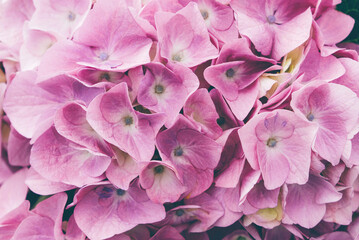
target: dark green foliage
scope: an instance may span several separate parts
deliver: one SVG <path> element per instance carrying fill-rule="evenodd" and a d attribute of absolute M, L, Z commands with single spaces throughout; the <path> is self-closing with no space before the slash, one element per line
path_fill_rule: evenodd
<path fill-rule="evenodd" d="M 359 44 L 359 0 L 342 0 L 342 3 L 337 6 L 337 10 L 338 10 L 349 15 L 355 19 L 355 25 L 351 33 L 344 41 L 347 42 L 353 42 Z"/>

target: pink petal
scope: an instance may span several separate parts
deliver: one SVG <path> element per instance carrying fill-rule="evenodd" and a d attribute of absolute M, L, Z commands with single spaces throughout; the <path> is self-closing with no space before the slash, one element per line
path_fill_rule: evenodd
<path fill-rule="evenodd" d="M 83 146 L 92 151 L 105 154 L 110 156 L 111 152 L 110 148 L 106 142 L 99 136 L 89 124 L 86 119 L 86 108 L 78 103 L 68 103 L 60 109 L 56 113 L 54 121 L 55 127 L 58 133 L 64 137 L 74 142 Z"/>
<path fill-rule="evenodd" d="M 72 185 L 80 186 L 101 180 L 104 177 L 100 176 L 105 172 L 111 161 L 110 157 L 98 153 L 96 154 L 82 148 L 78 145 L 69 141 L 58 134 L 54 128 L 51 128 L 43 134 L 34 144 L 31 155 L 30 160 L 31 165 L 39 174 L 48 179 L 57 182 L 61 182 Z M 74 170 L 78 174 L 73 174 Z"/>
<path fill-rule="evenodd" d="M 325 44 L 332 45 L 340 42 L 346 38 L 349 34 L 353 28 L 355 22 L 353 18 L 345 14 L 340 12 L 333 9 L 329 9 L 321 15 L 321 17 L 317 20 L 316 20 L 320 28 L 321 34 L 323 34 L 323 39 Z M 334 18 L 337 21 L 333 21 Z"/>
<path fill-rule="evenodd" d="M 0 219 L 8 213 L 20 206 L 25 200 L 28 190 L 27 186 L 25 184 L 25 180 L 27 172 L 27 168 L 23 168 L 25 169 L 20 170 L 15 173 L 10 177 L 1 185 L 0 190 Z"/>

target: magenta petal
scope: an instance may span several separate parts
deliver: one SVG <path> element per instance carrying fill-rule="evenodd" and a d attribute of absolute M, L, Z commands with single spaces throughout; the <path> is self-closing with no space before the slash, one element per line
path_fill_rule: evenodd
<path fill-rule="evenodd" d="M 349 88 L 353 91 L 359 96 L 359 85 L 358 81 L 355 80 L 357 75 L 359 74 L 359 62 L 351 59 L 349 58 L 340 58 L 339 60 L 343 66 L 344 66 L 346 71 L 344 75 L 336 80 L 332 81 L 332 83 L 335 83 L 343 85 Z"/>
<path fill-rule="evenodd" d="M 246 118 L 250 111 L 253 107 L 254 106 L 258 96 L 259 88 L 259 81 L 256 81 L 246 88 L 238 92 L 238 96 L 237 100 L 231 101 L 227 99 L 227 102 L 233 113 L 237 119 L 242 120 Z"/>
<path fill-rule="evenodd" d="M 85 235 L 79 228 L 75 220 L 75 219 L 73 214 L 68 221 L 68 223 L 66 229 L 66 235 L 65 239 L 68 240 L 85 240 L 86 236 Z"/>
<path fill-rule="evenodd" d="M 77 144 L 71 142 L 58 134 L 54 128 L 51 128 L 43 134 L 34 144 L 31 154 L 30 161 L 32 167 L 41 175 L 50 180 L 57 182 L 61 182 L 72 185 L 81 186 L 100 180 L 104 177 L 100 176 L 105 172 L 111 161 L 110 157 L 97 153 L 92 153 Z M 74 170 L 78 174 L 73 174 Z"/>
<path fill-rule="evenodd" d="M 216 199 L 214 199 L 209 195 L 206 193 L 204 193 L 196 197 L 186 200 L 185 203 L 189 205 L 197 205 L 201 206 L 202 211 L 198 210 L 196 214 L 196 218 L 200 221 L 198 221 L 193 224 L 192 225 L 189 230 L 191 232 L 202 232 L 208 230 L 210 226 L 216 222 L 219 218 L 223 216 L 224 212 L 223 208 Z"/>
<path fill-rule="evenodd" d="M 164 66 L 164 65 L 156 63 L 151 63 L 146 65 L 146 72 L 145 77 L 141 81 L 141 83 L 139 87 L 137 99 L 140 104 L 147 108 L 156 112 L 161 112 L 166 114 L 166 126 L 171 126 L 183 106 L 185 101 L 189 94 L 190 89 L 187 89 L 182 79 L 174 72 Z"/>

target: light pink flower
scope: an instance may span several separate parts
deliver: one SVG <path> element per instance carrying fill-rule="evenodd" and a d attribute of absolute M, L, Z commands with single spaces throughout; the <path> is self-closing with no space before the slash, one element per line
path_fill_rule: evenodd
<path fill-rule="evenodd" d="M 316 152 L 322 157 L 334 165 L 338 164 L 348 138 L 348 135 L 357 124 L 359 112 L 359 100 L 356 94 L 348 88 L 344 86 L 336 84 L 318 81 L 308 85 L 305 87 L 293 93 L 292 98 L 291 105 L 296 114 L 307 121 L 315 124 L 317 129 L 313 149 Z"/>
<path fill-rule="evenodd" d="M 60 41 L 53 45 L 44 56 L 39 68 L 39 77 L 38 81 L 42 81 L 50 77 L 65 73 L 73 73 L 84 67 L 91 67 L 103 70 L 116 70 L 124 72 L 131 68 L 150 62 L 149 52 L 153 41 L 149 38 L 135 20 L 127 6 L 123 1 L 109 0 L 103 0 L 97 2 L 86 18 L 84 22 L 74 35 L 73 41 L 67 40 Z"/>
<path fill-rule="evenodd" d="M 206 61 L 217 57 L 218 51 L 210 41 L 209 35 L 205 23 L 196 3 L 191 2 L 185 7 L 178 11 L 176 14 L 168 12 L 157 12 L 155 15 L 155 19 L 159 42 L 160 52 L 161 56 L 172 62 L 178 62 L 187 67 L 193 67 Z"/>
<path fill-rule="evenodd" d="M 53 125 L 54 118 L 56 111 L 69 101 L 78 101 L 86 105 L 97 95 L 103 91 L 103 89 L 93 88 L 87 88 L 75 79 L 65 75 L 58 76 L 40 84 L 36 84 L 35 81 L 38 75 L 33 71 L 26 71 L 17 73 L 14 79 L 8 87 L 4 101 L 4 109 L 14 128 L 22 135 L 27 138 L 32 138 L 33 141 Z M 20 98 L 16 96 L 22 96 Z"/>
<path fill-rule="evenodd" d="M 178 175 L 176 169 L 167 163 L 158 161 L 151 161 L 142 171 L 139 177 L 139 181 L 143 189 L 145 189 L 148 196 L 153 202 L 158 203 L 172 202 L 176 202 L 179 198 L 187 189 L 181 182 Z"/>
<path fill-rule="evenodd" d="M 320 31 L 315 31 L 314 33 L 320 36 L 314 36 L 317 40 L 318 45 L 321 50 L 326 46 L 331 46 L 336 44 L 340 42 L 346 38 L 354 27 L 355 20 L 350 16 L 336 10 L 332 8 L 328 8 L 327 10 L 323 12 L 315 22 L 317 24 L 318 28 L 315 27 L 314 30 L 318 29 Z M 334 18 L 337 21 L 333 21 Z"/>
<path fill-rule="evenodd" d="M 244 126 L 238 131 L 245 155 L 252 168 L 256 169 L 260 169 L 266 189 L 274 189 L 281 186 L 284 182 L 291 183 L 296 183 L 303 184 L 307 182 L 309 175 L 309 170 L 311 158 L 311 146 L 314 139 L 315 130 L 315 126 L 305 121 L 298 117 L 292 112 L 285 110 L 276 110 L 270 113 L 263 113 L 258 115 L 253 118 Z"/>
<path fill-rule="evenodd" d="M 57 39 L 62 39 L 71 38 L 76 29 L 82 24 L 85 18 L 90 10 L 91 4 L 91 0 L 67 0 L 59 2 L 52 0 L 34 0 L 35 11 L 31 19 L 29 24 L 31 28 L 40 30 L 51 33 L 57 37 Z"/>

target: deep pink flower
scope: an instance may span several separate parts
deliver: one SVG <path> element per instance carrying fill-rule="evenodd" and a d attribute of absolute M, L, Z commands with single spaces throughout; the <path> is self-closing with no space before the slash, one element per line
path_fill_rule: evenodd
<path fill-rule="evenodd" d="M 214 104 L 207 90 L 202 88 L 195 91 L 187 100 L 183 108 L 184 115 L 194 122 L 198 126 L 198 130 L 211 138 L 216 139 L 222 134 L 222 128 L 217 124 L 217 120 L 219 117 Z"/>
<path fill-rule="evenodd" d="M 149 161 L 154 153 L 155 147 L 155 137 L 165 120 L 164 114 L 145 114 L 135 111 L 132 106 L 128 93 L 127 83 L 121 83 L 112 88 L 107 92 L 96 97 L 89 105 L 87 113 L 87 119 L 93 129 L 102 137 L 107 141 L 133 157 L 137 161 Z"/>
<path fill-rule="evenodd" d="M 239 120 L 243 120 L 248 114 L 255 103 L 259 92 L 259 83 L 257 80 L 264 72 L 278 69 L 278 66 L 273 65 L 276 61 L 262 57 L 258 57 L 251 52 L 249 40 L 242 38 L 244 39 L 237 39 L 229 43 L 224 45 L 216 62 L 216 65 L 209 66 L 204 72 L 204 76 L 207 82 L 216 88 L 224 97 L 227 101 L 234 114 Z"/>
<path fill-rule="evenodd" d="M 213 170 L 217 165 L 220 158 L 222 147 L 213 140 L 197 131 L 195 126 L 188 120 L 184 117 L 180 115 L 174 125 L 170 128 L 158 134 L 156 141 L 162 160 L 170 162 L 178 171 L 180 179 L 189 190 L 188 193 L 192 197 L 196 196 L 206 190 L 211 184 L 213 180 Z"/>
<path fill-rule="evenodd" d="M 190 77 L 182 78 L 181 77 L 176 70 L 184 70 L 180 69 L 173 69 L 176 71 L 172 71 L 162 64 L 156 63 L 150 63 L 146 65 L 146 73 L 140 84 L 137 98 L 138 102 L 145 107 L 156 112 L 166 113 L 166 127 L 171 127 L 189 95 L 197 89 L 199 85 L 197 78 L 194 74 Z"/>
<path fill-rule="evenodd" d="M 7 150 L 9 163 L 13 166 L 22 166 L 24 167 L 29 165 L 30 152 L 31 150 L 30 139 L 24 137 L 20 134 L 12 127 L 10 133 L 8 141 L 8 145 Z"/>
<path fill-rule="evenodd" d="M 290 1 L 276 0 L 272 1 L 268 0 L 245 0 L 243 1 L 232 1 L 231 5 L 237 14 L 238 27 L 240 34 L 246 36 L 251 40 L 258 51 L 267 56 L 270 56 L 275 59 L 278 60 L 285 55 L 309 39 L 312 23 L 312 16 L 309 1 L 291 0 Z"/>

